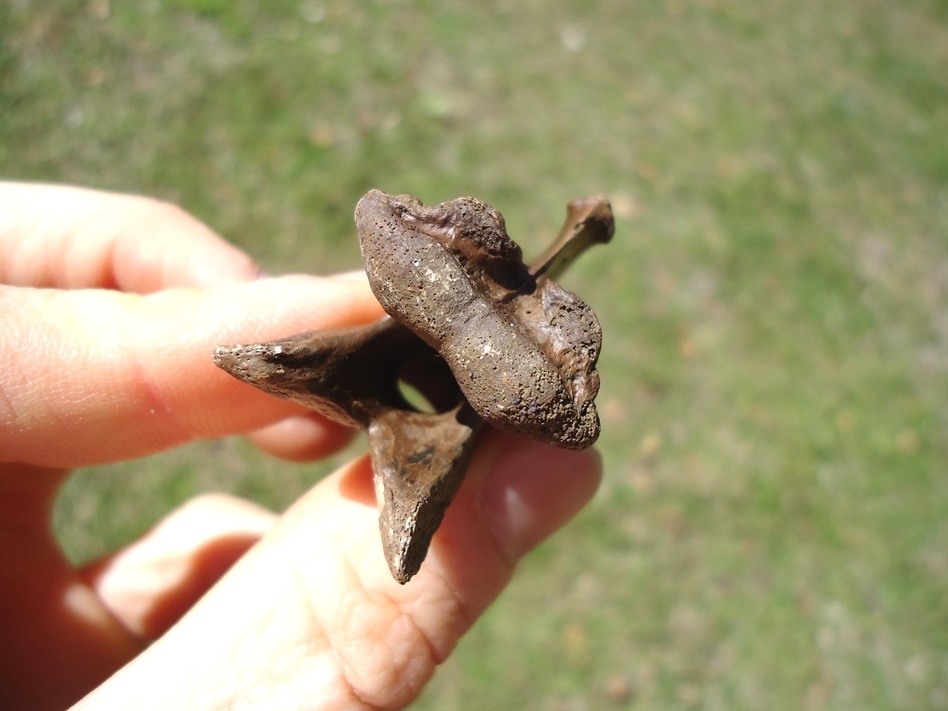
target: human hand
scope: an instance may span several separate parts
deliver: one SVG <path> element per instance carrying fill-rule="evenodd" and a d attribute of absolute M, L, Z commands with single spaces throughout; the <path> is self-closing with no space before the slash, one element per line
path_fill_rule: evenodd
<path fill-rule="evenodd" d="M 484 437 L 419 574 L 405 587 L 392 581 L 380 549 L 370 467 L 364 457 L 327 477 L 281 516 L 226 495 L 204 495 L 171 513 L 146 536 L 103 560 L 76 569 L 65 560 L 49 530 L 54 495 L 71 467 L 143 456 L 196 439 L 246 433 L 263 449 L 289 459 L 309 459 L 335 450 L 350 435 L 333 423 L 237 382 L 213 366 L 209 355 L 218 343 L 261 341 L 307 330 L 368 322 L 382 314 L 363 279 L 351 276 L 260 279 L 251 260 L 179 210 L 150 200 L 61 187 L 0 184 L 0 531 L 0 616 L 5 644 L 0 649 L 0 708 L 55 708 L 67 705 L 101 683 L 80 708 L 203 708 L 241 705 L 270 708 L 396 708 L 412 701 L 461 636 L 507 584 L 517 559 L 570 518 L 592 496 L 600 476 L 596 453 L 563 451 L 497 433 Z"/>

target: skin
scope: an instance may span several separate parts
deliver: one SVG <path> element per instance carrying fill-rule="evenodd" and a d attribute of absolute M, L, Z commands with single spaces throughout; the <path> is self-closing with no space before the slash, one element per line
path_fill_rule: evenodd
<path fill-rule="evenodd" d="M 508 583 L 519 558 L 570 519 L 594 493 L 600 478 L 600 461 L 594 451 L 570 452 L 492 432 L 480 441 L 461 490 L 444 519 L 422 571 L 405 587 L 392 580 L 380 550 L 371 470 L 362 457 L 323 480 L 280 516 L 227 495 L 204 495 L 171 512 L 148 534 L 104 559 L 76 568 L 65 559 L 51 533 L 51 505 L 70 468 L 148 455 L 201 438 L 246 434 L 262 449 L 289 460 L 305 460 L 329 454 L 348 440 L 351 432 L 291 403 L 266 396 L 214 367 L 209 355 L 219 343 L 264 341 L 307 330 L 366 323 L 382 315 L 362 276 L 260 278 L 252 260 L 179 209 L 150 199 L 55 186 L 0 183 L 0 630 L 0 708 L 164 708 L 384 709 L 401 707 L 415 698 L 464 633 Z"/>

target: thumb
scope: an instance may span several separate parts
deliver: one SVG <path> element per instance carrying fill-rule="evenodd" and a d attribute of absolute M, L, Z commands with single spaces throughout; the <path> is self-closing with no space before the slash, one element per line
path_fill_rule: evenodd
<path fill-rule="evenodd" d="M 478 447 L 463 486 L 445 518 L 422 570 L 404 587 L 391 578 L 381 552 L 371 471 L 364 458 L 327 478 L 290 509 L 268 533 L 170 632 L 86 699 L 80 708 L 230 707 L 265 700 L 268 707 L 284 709 L 399 708 L 414 699 L 463 634 L 508 583 L 517 559 L 564 523 L 595 493 L 601 465 L 595 451 L 569 452 L 491 432 Z"/>

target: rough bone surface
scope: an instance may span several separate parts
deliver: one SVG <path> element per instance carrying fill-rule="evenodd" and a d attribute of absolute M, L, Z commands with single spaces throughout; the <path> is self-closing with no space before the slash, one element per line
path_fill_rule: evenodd
<path fill-rule="evenodd" d="M 593 311 L 579 298 L 548 279 L 537 280 L 523 262 L 520 248 L 507 235 L 502 217 L 495 209 L 473 198 L 462 198 L 428 208 L 411 196 L 391 196 L 373 190 L 360 200 L 355 213 L 366 272 L 373 291 L 385 310 L 442 355 L 469 403 L 484 420 L 496 427 L 568 448 L 583 449 L 597 440 L 600 426 L 594 402 L 600 384 L 595 367 L 601 345 L 601 329 Z"/>
<path fill-rule="evenodd" d="M 594 313 L 584 302 L 552 281 L 584 248 L 611 240 L 613 225 L 611 209 L 602 197 L 571 202 L 558 240 L 533 266 L 524 265 L 520 248 L 508 237 L 500 212 L 470 196 L 427 208 L 412 196 L 392 196 L 373 189 L 356 206 L 356 220 L 364 262 L 372 290 L 390 316 L 368 326 L 306 333 L 267 343 L 218 347 L 214 362 L 230 374 L 274 396 L 299 402 L 342 424 L 363 428 L 368 434 L 379 505 L 383 551 L 394 578 L 404 584 L 418 571 L 445 512 L 461 483 L 476 435 L 483 423 L 565 448 L 579 449 L 592 445 L 600 431 L 594 401 L 600 383 L 595 368 L 601 345 L 601 329 Z M 408 382 L 427 397 L 436 412 L 417 412 L 400 393 L 399 382 Z"/>

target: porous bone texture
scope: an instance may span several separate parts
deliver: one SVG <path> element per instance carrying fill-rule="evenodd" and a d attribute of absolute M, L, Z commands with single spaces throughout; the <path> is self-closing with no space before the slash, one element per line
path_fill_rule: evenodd
<path fill-rule="evenodd" d="M 392 196 L 372 190 L 357 204 L 356 219 L 364 263 L 373 291 L 385 310 L 441 354 L 471 406 L 486 421 L 497 428 L 576 450 L 590 446 L 599 435 L 599 422 L 594 402 L 600 382 L 595 367 L 601 347 L 601 329 L 593 311 L 580 299 L 549 279 L 534 279 L 523 262 L 521 250 L 507 234 L 501 214 L 476 198 L 465 197 L 428 208 L 411 196 Z"/>

